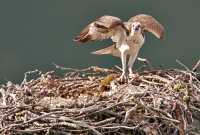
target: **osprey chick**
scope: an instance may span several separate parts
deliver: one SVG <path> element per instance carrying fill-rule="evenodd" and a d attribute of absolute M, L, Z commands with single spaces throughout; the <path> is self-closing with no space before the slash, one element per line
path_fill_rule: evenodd
<path fill-rule="evenodd" d="M 114 44 L 106 48 L 93 52 L 93 54 L 103 55 L 104 54 L 109 54 L 121 58 L 122 65 L 122 69 L 123 71 L 121 76 L 120 79 L 123 79 L 125 76 L 127 66 L 128 66 L 129 76 L 133 75 L 132 67 L 138 54 L 140 49 L 143 45 L 145 41 L 145 37 L 144 34 L 146 31 L 150 32 L 156 36 L 157 38 L 162 39 L 164 35 L 164 28 L 156 19 L 149 15 L 141 14 L 135 16 L 130 18 L 127 22 L 122 22 L 120 18 L 106 15 L 99 18 L 93 22 L 91 23 L 82 30 L 79 35 L 74 38 L 74 41 L 84 43 L 90 41 L 104 40 L 105 39 L 111 38 L 114 43 Z M 126 65 L 126 61 L 129 56 L 128 65 Z"/>

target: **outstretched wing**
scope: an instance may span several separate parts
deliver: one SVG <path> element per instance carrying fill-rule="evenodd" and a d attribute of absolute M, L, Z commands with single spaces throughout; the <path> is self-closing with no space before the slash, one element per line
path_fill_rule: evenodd
<path fill-rule="evenodd" d="M 120 34 L 122 34 L 126 32 L 126 29 L 122 21 L 117 17 L 105 15 L 99 18 L 95 21 L 91 23 L 82 30 L 79 35 L 74 38 L 74 41 L 81 42 L 83 43 L 89 41 L 93 41 L 107 39 L 113 37 L 115 38 L 112 40 L 117 41 L 118 39 L 116 38 L 120 38 Z"/>
<path fill-rule="evenodd" d="M 164 37 L 164 31 L 165 31 L 163 26 L 153 17 L 152 16 L 143 14 L 140 14 L 135 16 L 131 18 L 130 18 L 128 22 L 140 22 L 142 25 L 143 29 L 154 34 L 156 37 L 160 39 Z"/>

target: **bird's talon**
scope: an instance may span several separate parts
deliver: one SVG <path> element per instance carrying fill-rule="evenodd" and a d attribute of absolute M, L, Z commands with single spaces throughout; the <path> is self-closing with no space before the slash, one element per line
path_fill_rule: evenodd
<path fill-rule="evenodd" d="M 127 78 L 125 74 L 123 74 L 117 79 L 119 82 L 123 82 L 127 81 Z"/>

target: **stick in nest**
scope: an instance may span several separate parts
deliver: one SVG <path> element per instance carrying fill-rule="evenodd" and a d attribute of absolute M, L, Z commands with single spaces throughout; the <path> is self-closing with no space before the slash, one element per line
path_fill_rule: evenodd
<path fill-rule="evenodd" d="M 199 68 L 200 68 L 200 58 L 197 63 L 193 66 L 192 71 L 196 72 L 195 71 Z"/>

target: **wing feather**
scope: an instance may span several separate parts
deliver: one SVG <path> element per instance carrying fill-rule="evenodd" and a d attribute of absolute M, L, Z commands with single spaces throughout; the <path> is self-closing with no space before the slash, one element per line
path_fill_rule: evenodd
<path fill-rule="evenodd" d="M 153 17 L 149 15 L 144 14 L 140 14 L 135 16 L 131 18 L 130 18 L 128 22 L 139 22 L 143 25 L 143 29 L 154 34 L 156 37 L 160 39 L 164 37 L 164 31 L 165 31 L 163 26 Z"/>
<path fill-rule="evenodd" d="M 105 39 L 112 38 L 110 37 L 115 36 L 116 31 L 123 30 L 121 31 L 126 31 L 125 26 L 124 26 L 122 21 L 117 17 L 105 15 L 97 19 L 93 22 L 91 23 L 82 30 L 79 35 L 74 38 L 74 41 L 78 42 L 82 42 L 83 43 L 89 41 L 103 40 Z"/>

